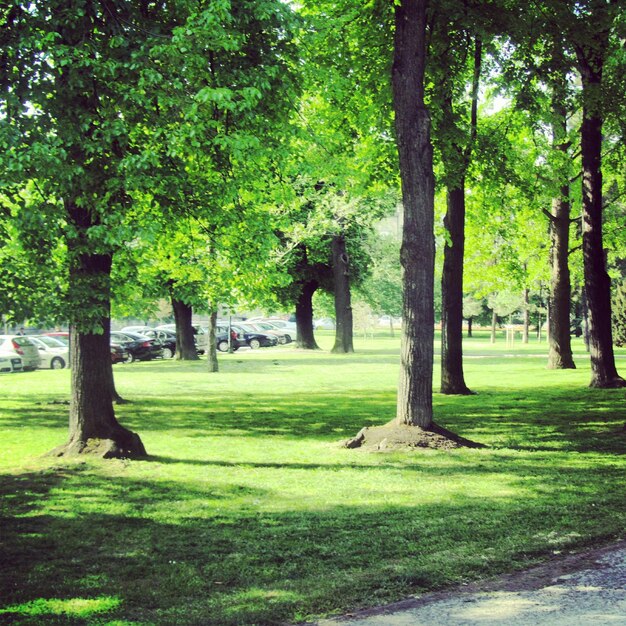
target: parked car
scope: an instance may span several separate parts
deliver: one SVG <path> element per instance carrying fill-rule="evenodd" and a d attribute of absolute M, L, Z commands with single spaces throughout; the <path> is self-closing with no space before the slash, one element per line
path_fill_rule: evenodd
<path fill-rule="evenodd" d="M 53 337 L 60 341 L 69 346 L 69 332 L 65 331 L 57 331 L 53 332 L 45 333 L 41 336 Z"/>
<path fill-rule="evenodd" d="M 198 354 L 204 354 L 208 347 L 208 330 L 200 325 L 194 324 L 193 327 L 195 344 Z M 156 327 L 155 330 L 165 330 L 171 332 L 176 335 L 176 324 L 165 324 Z"/>
<path fill-rule="evenodd" d="M 230 346 L 234 352 L 242 345 L 242 340 L 238 337 L 237 333 L 238 332 L 231 328 L 231 339 L 229 345 L 228 332 L 228 327 L 221 326 L 217 326 L 216 331 L 216 348 L 221 352 L 228 352 Z"/>
<path fill-rule="evenodd" d="M 0 373 L 7 373 L 23 371 L 23 362 L 21 357 L 17 355 L 13 352 L 7 351 L 0 351 Z"/>
<path fill-rule="evenodd" d="M 134 326 L 128 326 L 123 328 L 118 331 L 123 333 L 128 332 L 140 334 L 146 334 L 146 331 L 153 330 L 151 327 L 143 325 L 138 325 Z"/>
<path fill-rule="evenodd" d="M 57 338 L 39 335 L 41 336 L 32 336 L 28 338 L 38 347 L 41 359 L 39 368 L 60 369 L 65 368 L 69 362 L 69 347 Z"/>
<path fill-rule="evenodd" d="M 162 348 L 162 357 L 165 359 L 169 359 L 174 357 L 176 350 L 176 335 L 173 331 L 158 329 L 148 329 L 143 334 L 147 337 L 158 340 L 161 344 Z"/>
<path fill-rule="evenodd" d="M 259 332 L 274 336 L 277 338 L 279 344 L 284 345 L 292 341 L 291 335 L 286 331 L 279 329 L 268 322 L 260 321 L 256 321 L 254 322 L 246 322 L 245 326 L 253 329 Z"/>
<path fill-rule="evenodd" d="M 238 325 L 231 324 L 231 329 L 235 330 L 239 343 L 243 345 L 246 345 L 252 349 L 257 349 L 261 347 L 271 347 L 277 345 L 278 341 L 276 337 L 255 330 L 244 325 L 236 324 Z"/>
<path fill-rule="evenodd" d="M 111 332 L 111 344 L 120 345 L 128 354 L 126 361 L 128 363 L 138 360 L 150 360 L 162 356 L 163 351 L 159 341 L 136 333 L 123 333 L 116 331 Z"/>
<path fill-rule="evenodd" d="M 270 323 L 279 329 L 289 333 L 293 341 L 297 336 L 297 325 L 295 322 L 281 319 L 277 318 L 268 318 L 262 321 Z"/>
<path fill-rule="evenodd" d="M 29 337 L 18 335 L 0 335 L 0 351 L 8 352 L 21 357 L 24 371 L 37 369 L 41 360 L 38 349 Z"/>
<path fill-rule="evenodd" d="M 112 364 L 123 363 L 129 361 L 129 354 L 121 345 L 117 344 L 111 343 L 110 347 Z"/>

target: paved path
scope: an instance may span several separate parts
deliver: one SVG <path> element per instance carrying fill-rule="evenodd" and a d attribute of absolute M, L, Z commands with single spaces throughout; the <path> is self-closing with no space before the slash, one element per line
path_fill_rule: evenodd
<path fill-rule="evenodd" d="M 547 563 L 519 573 L 508 575 L 493 581 L 465 586 L 443 592 L 430 593 L 385 607 L 381 607 L 335 619 L 320 620 L 316 626 L 463 626 L 468 625 L 545 626 L 626 626 L 626 542 L 622 541 L 606 547 L 577 554 L 556 558 Z"/>

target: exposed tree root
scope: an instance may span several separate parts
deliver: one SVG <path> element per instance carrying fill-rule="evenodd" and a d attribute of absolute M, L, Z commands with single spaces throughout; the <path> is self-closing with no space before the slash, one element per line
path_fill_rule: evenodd
<path fill-rule="evenodd" d="M 590 383 L 590 387 L 595 388 L 613 389 L 618 388 L 622 388 L 626 387 L 626 380 L 618 376 L 608 379 L 595 379 Z"/>
<path fill-rule="evenodd" d="M 70 457 L 82 455 L 88 455 L 106 459 L 118 458 L 133 459 L 144 458 L 148 456 L 144 446 L 140 438 L 137 434 L 127 430 L 120 439 L 91 438 L 85 441 L 77 440 L 71 440 L 67 443 L 54 449 L 47 456 L 64 457 Z"/>
<path fill-rule="evenodd" d="M 464 438 L 433 423 L 429 429 L 423 429 L 419 427 L 406 425 L 393 420 L 387 424 L 377 427 L 365 427 L 354 437 L 344 442 L 343 446 L 351 449 L 362 448 L 369 451 L 386 451 L 407 450 L 421 448 L 430 448 L 447 450 L 464 447 L 477 448 L 485 447 L 484 445 Z"/>

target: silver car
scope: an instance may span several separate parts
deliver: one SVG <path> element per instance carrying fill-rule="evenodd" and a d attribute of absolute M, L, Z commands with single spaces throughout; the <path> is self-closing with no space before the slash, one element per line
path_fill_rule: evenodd
<path fill-rule="evenodd" d="M 40 357 L 38 348 L 34 344 L 28 337 L 19 335 L 0 335 L 0 351 L 12 353 L 20 357 L 23 363 L 23 367 L 24 371 L 29 370 L 34 370 L 38 368 L 40 364 Z"/>
<path fill-rule="evenodd" d="M 63 369 L 69 362 L 69 346 L 65 344 L 61 341 L 53 337 L 43 336 L 32 336 L 28 338 L 38 347 L 41 359 L 40 368 Z"/>
<path fill-rule="evenodd" d="M 21 357 L 12 352 L 0 351 L 0 373 L 7 373 L 14 372 L 23 371 L 23 366 Z"/>

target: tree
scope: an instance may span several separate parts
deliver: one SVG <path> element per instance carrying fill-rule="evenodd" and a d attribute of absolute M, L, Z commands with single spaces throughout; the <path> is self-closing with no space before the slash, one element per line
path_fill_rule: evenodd
<path fill-rule="evenodd" d="M 607 272 L 603 241 L 602 132 L 603 117 L 602 104 L 602 92 L 604 67 L 608 57 L 611 34 L 616 19 L 618 4 L 615 0 L 589 0 L 583 9 L 581 18 L 576 19 L 577 30 L 570 35 L 575 50 L 582 82 L 583 116 L 581 131 L 583 208 L 583 255 L 586 293 L 589 309 L 590 331 L 590 351 L 592 371 L 591 387 L 626 387 L 626 381 L 618 375 L 614 358 L 611 320 L 610 279 Z"/>
<path fill-rule="evenodd" d="M 2 14 L 4 61 L 2 73 L 2 110 L 0 116 L 3 136 L 11 140 L 3 161 L 14 180 L 35 179 L 48 205 L 47 216 L 58 216 L 67 224 L 64 230 L 69 280 L 67 312 L 71 325 L 72 384 L 69 443 L 57 450 L 58 455 L 97 451 L 104 456 L 143 456 L 146 452 L 139 437 L 116 422 L 112 404 L 113 384 L 109 342 L 111 261 L 120 236 L 120 219 L 129 204 L 123 161 L 129 150 L 129 128 L 142 106 L 129 104 L 138 73 L 132 69 L 146 59 L 146 29 L 132 31 L 139 22 L 143 26 L 157 16 L 140 8 L 109 6 L 79 1 L 59 0 L 52 2 L 12 3 Z"/>
<path fill-rule="evenodd" d="M 401 350 L 402 360 L 397 407 L 397 422 L 426 429 L 433 425 L 432 396 L 432 379 L 434 328 L 434 184 L 432 147 L 430 140 L 430 117 L 424 101 L 424 71 L 426 59 L 426 0 L 404 0 L 395 6 L 395 33 L 392 78 L 395 121 L 404 214 L 401 262 L 403 269 L 403 321 Z"/>
<path fill-rule="evenodd" d="M 616 372 L 611 326 L 610 284 L 603 243 L 602 127 L 608 110 L 603 103 L 607 94 L 604 77 L 607 69 L 613 64 L 623 72 L 623 62 L 620 58 L 622 46 L 615 32 L 624 14 L 616 0 L 587 0 L 580 2 L 563 2 L 552 0 L 543 4 L 540 11 L 534 15 L 534 25 L 561 47 L 566 47 L 574 59 L 573 63 L 581 79 L 582 121 L 580 126 L 582 182 L 582 244 L 585 286 L 588 303 L 592 376 L 590 385 L 594 387 L 624 387 L 626 383 Z M 607 97 L 610 103 L 615 97 Z"/>
<path fill-rule="evenodd" d="M 281 2 L 201 3 L 168 4 L 91 2 L 86 0 L 57 0 L 22 4 L 16 1 L 1 9 L 3 58 L 1 82 L 0 141 L 3 163 L 13 185 L 35 178 L 47 201 L 62 215 L 69 270 L 68 314 L 72 325 L 72 398 L 70 408 L 70 441 L 58 453 L 87 452 L 98 446 L 105 456 L 140 456 L 146 454 L 139 437 L 119 425 L 111 408 L 112 376 L 109 342 L 109 327 L 112 263 L 116 252 L 134 240 L 139 196 L 163 197 L 160 177 L 150 178 L 151 171 L 161 175 L 172 161 L 191 151 L 229 146 L 231 162 L 222 160 L 212 173 L 217 177 L 237 160 L 247 160 L 247 146 L 260 144 L 262 135 L 289 107 L 285 98 L 275 98 L 290 76 L 286 53 L 291 47 L 290 9 Z M 227 49 L 234 90 L 212 83 L 213 57 Z M 259 133 L 256 138 L 238 135 L 231 123 L 238 113 Z M 194 136 L 194 129 L 211 140 L 204 143 Z M 200 69 L 204 74 L 204 84 L 198 85 Z M 265 107 L 271 93 L 272 104 Z"/>
<path fill-rule="evenodd" d="M 465 184 L 477 133 L 479 84 L 483 53 L 482 33 L 474 32 L 462 21 L 468 16 L 453 2 L 447 11 L 434 12 L 439 19 L 434 21 L 431 43 L 432 52 L 431 75 L 434 106 L 440 113 L 435 116 L 434 135 L 441 154 L 447 197 L 447 209 L 443 220 L 445 232 L 443 256 L 441 325 L 442 331 L 441 392 L 445 394 L 471 394 L 464 380 L 462 350 L 463 269 L 465 240 Z M 469 99 L 464 92 L 466 81 L 471 85 Z M 470 19 L 474 28 L 479 16 L 474 14 Z M 471 78 L 467 78 L 468 64 Z"/>

